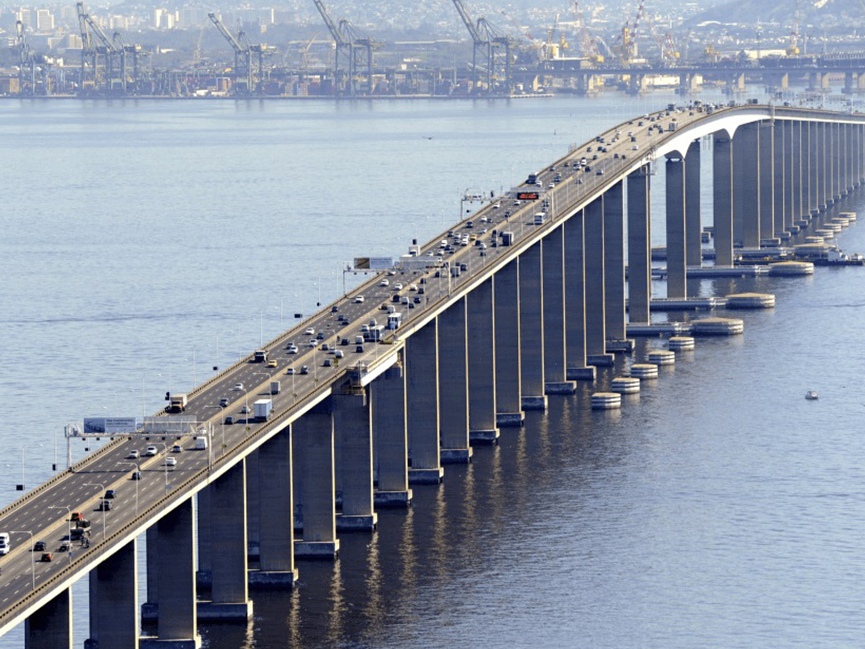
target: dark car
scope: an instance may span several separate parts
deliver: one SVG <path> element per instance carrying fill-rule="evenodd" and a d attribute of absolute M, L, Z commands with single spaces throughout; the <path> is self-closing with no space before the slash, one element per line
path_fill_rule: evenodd
<path fill-rule="evenodd" d="M 37 541 L 34 545 L 33 551 L 36 552 L 44 552 L 46 549 L 46 543 L 43 541 Z"/>
<path fill-rule="evenodd" d="M 134 471 L 132 474 L 131 479 L 134 480 L 141 480 L 141 475 L 140 471 Z"/>
<path fill-rule="evenodd" d="M 112 508 L 112 504 L 110 500 L 104 499 L 100 502 L 99 511 L 110 511 Z"/>
<path fill-rule="evenodd" d="M 108 489 L 110 490 L 106 490 L 104 497 L 106 499 L 114 499 L 116 496 L 116 491 L 113 489 Z"/>
<path fill-rule="evenodd" d="M 41 555 L 40 561 L 45 562 L 49 562 L 53 561 L 53 557 L 52 553 L 48 552 L 46 552 Z"/>
<path fill-rule="evenodd" d="M 233 416 L 226 416 L 224 420 L 224 424 L 227 425 L 231 425 L 235 422 Z"/>

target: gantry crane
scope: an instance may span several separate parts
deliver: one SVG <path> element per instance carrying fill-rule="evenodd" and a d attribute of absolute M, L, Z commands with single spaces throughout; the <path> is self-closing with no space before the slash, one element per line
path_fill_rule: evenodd
<path fill-rule="evenodd" d="M 604 63 L 604 57 L 599 51 L 596 40 L 592 38 L 586 27 L 583 12 L 580 7 L 578 0 L 572 0 L 572 11 L 574 18 L 577 38 L 582 54 L 596 64 Z"/>
<path fill-rule="evenodd" d="M 76 4 L 82 40 L 82 57 L 81 82 L 82 90 L 88 91 L 87 59 L 91 61 L 93 92 L 103 90 L 108 94 L 126 94 L 128 78 L 126 74 L 125 65 L 126 47 L 131 51 L 137 48 L 136 59 L 141 50 L 140 46 L 131 46 L 111 40 L 85 9 L 83 1 Z M 102 86 L 99 65 L 100 58 L 102 56 L 105 86 Z"/>
<path fill-rule="evenodd" d="M 112 36 L 113 41 L 119 54 L 119 71 L 122 82 L 122 89 L 124 93 L 128 93 L 131 87 L 133 93 L 136 94 L 140 91 L 140 74 L 139 59 L 149 54 L 149 52 L 143 49 L 140 44 L 128 44 L 119 32 L 115 31 Z M 130 57 L 132 61 L 132 74 L 130 78 L 128 60 Z"/>
<path fill-rule="evenodd" d="M 83 2 L 78 2 L 76 6 L 79 28 L 82 41 L 80 77 L 80 89 L 83 93 L 91 90 L 95 90 L 98 83 L 98 71 L 97 67 L 98 63 L 97 56 L 90 34 L 86 17 L 86 12 Z M 90 72 L 88 75 L 88 59 L 90 63 Z"/>
<path fill-rule="evenodd" d="M 26 41 L 24 31 L 24 27 L 22 21 L 18 20 L 16 23 L 16 48 L 18 52 L 19 66 L 18 76 L 19 82 L 19 94 L 31 96 L 35 94 L 36 84 L 36 68 L 35 57 L 29 45 Z"/>
<path fill-rule="evenodd" d="M 372 67 L 373 51 L 381 45 L 368 37 L 362 35 L 345 19 L 341 19 L 338 24 L 334 22 L 321 0 L 313 0 L 315 5 L 334 41 L 334 93 L 339 95 L 341 90 L 351 97 L 356 95 L 356 83 L 358 60 L 362 53 L 366 53 L 366 92 L 371 95 L 373 88 Z M 341 54 L 348 62 L 347 82 L 343 85 L 339 70 L 339 61 Z"/>
<path fill-rule="evenodd" d="M 472 20 L 461 0 L 452 0 L 454 5 L 471 37 L 473 46 L 472 53 L 472 92 L 475 92 L 477 87 L 477 54 L 479 50 L 484 55 L 488 54 L 490 43 L 481 33 L 476 25 Z M 488 64 L 488 73 L 490 67 Z"/>
<path fill-rule="evenodd" d="M 251 69 L 251 58 L 255 54 L 258 64 L 258 72 L 257 81 L 254 86 L 254 90 L 262 94 L 265 79 L 264 62 L 264 57 L 273 54 L 276 48 L 263 43 L 259 43 L 255 44 L 250 42 L 245 32 L 241 30 L 238 33 L 238 40 L 249 54 L 248 59 L 248 65 L 250 69 L 250 80 L 252 80 Z"/>
<path fill-rule="evenodd" d="M 249 94 L 252 88 L 252 81 L 251 50 L 247 40 L 244 46 L 226 28 L 216 14 L 211 12 L 207 15 L 232 48 L 234 52 L 233 83 L 233 94 L 238 95 L 242 95 Z M 239 34 L 242 40 L 246 40 L 242 32 Z"/>

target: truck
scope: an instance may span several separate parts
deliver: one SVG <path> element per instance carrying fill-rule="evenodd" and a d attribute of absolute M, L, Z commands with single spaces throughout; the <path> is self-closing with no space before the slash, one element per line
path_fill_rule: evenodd
<path fill-rule="evenodd" d="M 398 312 L 388 314 L 387 329 L 390 330 L 394 330 L 398 329 L 402 322 L 403 313 Z"/>
<path fill-rule="evenodd" d="M 534 224 L 537 225 L 541 225 L 545 223 L 546 219 L 546 213 L 544 212 L 539 212 L 534 215 Z"/>
<path fill-rule="evenodd" d="M 502 238 L 501 245 L 504 246 L 509 246 L 513 245 L 514 239 L 514 233 L 511 231 L 501 232 L 501 240 Z"/>
<path fill-rule="evenodd" d="M 278 381 L 271 381 L 270 384 L 270 392 L 272 395 L 276 395 L 280 393 L 280 387 L 281 389 L 280 382 Z"/>
<path fill-rule="evenodd" d="M 208 441 L 206 437 L 194 437 L 194 450 L 206 450 L 208 447 Z"/>
<path fill-rule="evenodd" d="M 260 399 L 254 402 L 254 419 L 257 421 L 265 421 L 269 418 L 272 408 L 272 399 Z"/>
<path fill-rule="evenodd" d="M 529 174 L 527 179 L 526 184 L 531 185 L 536 185 L 538 182 L 538 174 L 532 173 L 533 174 Z"/>
<path fill-rule="evenodd" d="M 187 406 L 188 400 L 187 394 L 183 393 L 176 394 L 170 395 L 168 412 L 183 412 Z"/>
<path fill-rule="evenodd" d="M 262 349 L 254 351 L 254 362 L 267 362 L 267 351 Z"/>

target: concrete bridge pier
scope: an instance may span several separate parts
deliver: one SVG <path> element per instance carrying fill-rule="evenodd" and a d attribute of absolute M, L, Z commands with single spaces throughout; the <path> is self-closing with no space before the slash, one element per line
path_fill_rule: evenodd
<path fill-rule="evenodd" d="M 789 163 L 786 148 L 786 134 L 789 124 L 784 121 L 775 121 L 773 132 L 773 171 L 771 184 L 772 190 L 773 216 L 772 228 L 774 237 L 781 238 L 785 231 L 786 212 L 789 207 L 786 200 L 785 185 L 786 167 Z"/>
<path fill-rule="evenodd" d="M 685 164 L 681 153 L 675 152 L 666 155 L 666 240 L 667 262 L 667 298 L 687 298 L 686 232 L 686 197 L 685 193 L 686 173 Z"/>
<path fill-rule="evenodd" d="M 606 352 L 606 318 L 605 257 L 604 206 L 605 196 L 601 196 L 588 205 L 583 212 L 584 226 L 585 298 L 586 340 L 586 363 L 595 366 L 613 366 L 614 356 Z"/>
<path fill-rule="evenodd" d="M 584 211 L 579 211 L 561 225 L 564 229 L 565 326 L 566 360 L 566 380 L 595 380 L 595 367 L 587 364 L 586 337 L 585 284 Z"/>
<path fill-rule="evenodd" d="M 646 165 L 639 170 L 631 173 L 627 180 L 628 202 L 628 223 L 627 227 L 628 237 L 628 319 L 629 323 L 650 324 L 651 274 L 651 237 L 650 230 L 651 226 L 650 169 Z"/>
<path fill-rule="evenodd" d="M 804 194 L 802 171 L 802 123 L 794 120 L 790 125 L 790 158 L 791 162 L 786 183 L 788 194 L 790 198 L 790 220 L 785 224 L 787 229 L 801 219 L 803 212 L 803 192 Z"/>
<path fill-rule="evenodd" d="M 702 230 L 701 205 L 701 189 L 700 185 L 701 171 L 701 144 L 699 140 L 695 140 L 689 145 L 685 159 L 685 220 L 686 266 L 698 268 L 702 266 L 702 255 L 701 234 Z M 699 282 L 691 282 L 688 288 L 688 295 L 696 295 L 699 290 Z"/>
<path fill-rule="evenodd" d="M 438 324 L 437 319 L 430 322 L 406 341 L 406 387 L 412 398 L 407 401 L 407 419 L 410 463 L 409 476 L 409 484 L 439 484 L 444 476 L 441 465 L 440 440 L 440 412 L 439 407 Z"/>
<path fill-rule="evenodd" d="M 137 540 L 133 539 L 89 572 L 90 636 L 84 643 L 85 649 L 122 649 L 130 647 L 138 647 L 139 642 Z"/>
<path fill-rule="evenodd" d="M 24 649 L 73 649 L 73 629 L 72 602 L 70 589 L 66 588 L 32 614 L 25 620 L 24 637 Z"/>
<path fill-rule="evenodd" d="M 761 201 L 760 192 L 760 148 L 759 127 L 755 122 L 741 126 L 736 133 L 734 146 L 735 166 L 736 176 L 734 180 L 734 239 L 737 226 L 741 233 L 741 241 L 743 248 L 760 248 L 761 219 L 760 210 Z"/>
<path fill-rule="evenodd" d="M 374 494 L 374 504 L 376 508 L 389 507 L 407 507 L 411 504 L 412 494 L 408 480 L 408 450 L 406 384 L 404 364 L 401 360 L 378 377 L 371 383 L 372 420 L 374 443 L 374 472 L 377 477 L 377 488 Z"/>
<path fill-rule="evenodd" d="M 734 141 L 724 130 L 713 133 L 713 223 L 714 231 L 715 265 L 722 267 L 731 267 L 733 263 L 733 212 L 734 198 L 733 183 Z"/>
<path fill-rule="evenodd" d="M 625 221 L 624 208 L 624 182 L 620 181 L 610 188 L 604 195 L 604 265 L 605 279 L 604 283 L 605 295 L 605 349 L 608 354 L 618 352 L 629 353 L 633 351 L 634 341 L 627 338 L 626 331 L 626 320 L 624 238 Z"/>
<path fill-rule="evenodd" d="M 496 423 L 498 427 L 521 426 L 525 423 L 521 400 L 522 393 L 520 351 L 520 325 L 519 260 L 515 259 L 496 274 L 494 283 L 495 327 L 495 347 Z"/>
<path fill-rule="evenodd" d="M 312 558 L 335 559 L 339 550 L 339 540 L 336 535 L 334 425 L 331 399 L 327 399 L 303 415 L 294 424 L 294 441 L 299 451 L 301 482 L 301 504 L 303 524 L 302 539 L 294 541 L 295 558 Z"/>
<path fill-rule="evenodd" d="M 645 75 L 635 73 L 631 73 L 628 82 L 628 94 L 633 95 L 637 95 L 641 93 L 645 90 Z"/>
<path fill-rule="evenodd" d="M 759 210 L 760 214 L 759 231 L 760 245 L 763 241 L 774 239 L 776 235 L 774 229 L 774 203 L 775 181 L 774 125 L 770 121 L 760 122 L 758 127 L 759 147 L 759 183 L 760 203 Z"/>
<path fill-rule="evenodd" d="M 469 437 L 468 354 L 466 298 L 462 298 L 450 307 L 438 317 L 439 341 L 438 360 L 440 371 L 439 378 L 441 463 L 469 463 L 472 455 Z"/>
<path fill-rule="evenodd" d="M 545 394 L 544 350 L 543 306 L 543 273 L 541 244 L 539 240 L 519 257 L 519 283 L 520 301 L 519 305 L 520 319 L 520 340 L 522 397 L 522 410 L 545 410 L 547 406 L 547 398 Z"/>
<path fill-rule="evenodd" d="M 764 79 L 768 85 L 773 86 L 780 90 L 787 90 L 789 87 L 789 73 L 785 72 L 777 73 L 764 72 Z"/>
<path fill-rule="evenodd" d="M 334 408 L 334 425 L 341 455 L 342 512 L 337 517 L 336 522 L 337 530 L 373 531 L 377 524 L 377 515 L 374 510 L 373 493 L 374 489 L 373 470 L 373 456 L 371 418 L 371 410 L 365 388 L 355 393 L 347 394 L 337 394 L 332 397 Z"/>
<path fill-rule="evenodd" d="M 496 424 L 497 407 L 496 402 L 495 333 L 496 325 L 495 320 L 494 277 L 490 277 L 467 295 L 468 357 L 469 438 L 472 443 L 494 443 L 498 440 L 500 432 Z"/>
<path fill-rule="evenodd" d="M 248 576 L 250 585 L 273 586 L 293 586 L 297 579 L 294 557 L 294 527 L 293 523 L 294 509 L 292 441 L 292 428 L 288 426 L 262 445 L 257 453 L 260 474 L 266 477 L 260 484 L 259 495 L 259 570 L 250 571 Z"/>
<path fill-rule="evenodd" d="M 820 129 L 818 124 L 812 122 L 808 124 L 809 128 L 809 145 L 808 149 L 809 169 L 809 182 L 810 212 L 809 216 L 817 216 L 825 207 L 820 189 L 820 166 L 822 162 L 820 152 Z"/>
<path fill-rule="evenodd" d="M 745 89 L 745 74 L 737 72 L 736 73 L 732 73 L 728 80 L 727 86 L 730 91 L 735 92 L 743 92 Z"/>
<path fill-rule="evenodd" d="M 199 648 L 202 642 L 197 630 L 198 605 L 195 568 L 197 550 L 195 520 L 195 499 L 188 498 L 156 523 L 152 535 L 148 534 L 148 586 L 152 575 L 156 583 L 153 593 L 148 587 L 148 606 L 151 615 L 157 613 L 157 637 L 141 637 L 140 646 L 144 649 L 169 646 L 173 649 Z M 152 573 L 150 569 L 151 561 L 155 564 Z M 156 551 L 151 553 L 151 541 Z M 141 617 L 149 616 L 144 610 Z"/>
<path fill-rule="evenodd" d="M 573 394 L 576 389 L 575 383 L 566 379 L 565 313 L 564 246 L 563 227 L 559 226 L 544 238 L 542 246 L 543 264 L 543 313 L 544 347 L 545 394 Z"/>
<path fill-rule="evenodd" d="M 211 601 L 198 603 L 198 616 L 203 620 L 237 620 L 246 621 L 252 617 L 253 605 L 248 596 L 248 563 L 246 483 L 246 461 L 241 460 L 204 490 L 212 491 L 209 510 L 210 525 Z M 164 610 L 164 593 L 161 593 L 160 619 Z"/>
<path fill-rule="evenodd" d="M 809 222 L 815 208 L 816 202 L 813 185 L 815 177 L 812 171 L 814 154 L 812 150 L 813 126 L 811 122 L 803 121 L 801 124 L 801 138 L 800 145 L 802 201 L 798 225 Z"/>

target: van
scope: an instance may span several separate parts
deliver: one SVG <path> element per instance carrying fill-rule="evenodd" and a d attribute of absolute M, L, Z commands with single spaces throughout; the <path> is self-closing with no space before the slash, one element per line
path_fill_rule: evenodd
<path fill-rule="evenodd" d="M 9 533 L 4 532 L 0 534 L 0 556 L 8 554 L 11 548 L 11 544 L 10 537 Z"/>
<path fill-rule="evenodd" d="M 208 447 L 208 442 L 207 438 L 203 437 L 194 437 L 194 450 L 206 450 Z"/>

